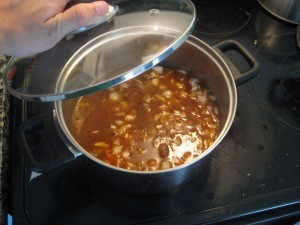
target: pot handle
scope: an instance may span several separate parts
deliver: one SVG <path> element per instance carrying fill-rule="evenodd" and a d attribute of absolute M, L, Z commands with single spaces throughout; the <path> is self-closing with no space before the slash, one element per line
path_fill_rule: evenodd
<path fill-rule="evenodd" d="M 25 161 L 34 172 L 42 173 L 46 172 L 70 162 L 76 159 L 76 155 L 70 151 L 66 145 L 63 141 L 59 133 L 54 120 L 54 116 L 52 112 L 50 113 L 46 113 L 32 118 L 22 123 L 17 129 L 16 138 L 17 136 L 17 143 Z"/>
<path fill-rule="evenodd" d="M 243 47 L 240 43 L 234 40 L 226 40 L 213 45 L 212 47 L 219 53 L 226 63 L 231 71 L 235 80 L 236 85 L 238 86 L 242 84 L 247 82 L 252 79 L 257 75 L 260 70 L 260 66 L 259 64 L 248 50 Z M 243 57 L 243 58 L 248 64 L 249 68 L 245 71 L 241 72 L 229 58 L 225 53 L 230 51 L 230 50 L 234 52 L 239 53 L 239 55 Z"/>

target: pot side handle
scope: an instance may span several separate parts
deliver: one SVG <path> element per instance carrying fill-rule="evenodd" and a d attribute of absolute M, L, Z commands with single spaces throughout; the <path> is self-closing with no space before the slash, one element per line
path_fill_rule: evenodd
<path fill-rule="evenodd" d="M 18 127 L 16 132 L 18 148 L 19 148 L 21 152 L 26 163 L 34 172 L 43 173 L 51 170 L 55 168 L 59 167 L 76 159 L 76 156 L 69 151 L 67 146 L 65 145 L 60 136 L 56 127 L 52 111 L 32 118 L 24 122 Z"/>
<path fill-rule="evenodd" d="M 213 45 L 212 47 L 219 53 L 226 63 L 231 71 L 235 80 L 236 85 L 238 86 L 242 84 L 247 82 L 252 79 L 257 75 L 260 70 L 260 66 L 259 64 L 248 50 L 245 48 L 238 42 L 234 40 L 226 40 Z M 242 72 L 241 72 L 233 62 L 233 61 L 229 59 L 227 55 L 224 54 L 229 51 L 233 51 L 237 53 L 247 62 L 249 67 L 246 71 Z"/>

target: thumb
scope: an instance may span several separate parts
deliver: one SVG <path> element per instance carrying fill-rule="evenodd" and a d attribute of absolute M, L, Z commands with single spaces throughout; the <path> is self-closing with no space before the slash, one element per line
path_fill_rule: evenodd
<path fill-rule="evenodd" d="M 81 3 L 73 6 L 62 13 L 58 14 L 47 22 L 49 26 L 49 22 L 52 29 L 52 31 L 56 32 L 55 36 L 58 40 L 62 38 L 69 33 L 81 27 L 92 25 L 94 23 L 103 16 L 104 16 L 109 12 L 109 7 L 107 3 L 103 1 L 98 1 L 91 3 Z"/>

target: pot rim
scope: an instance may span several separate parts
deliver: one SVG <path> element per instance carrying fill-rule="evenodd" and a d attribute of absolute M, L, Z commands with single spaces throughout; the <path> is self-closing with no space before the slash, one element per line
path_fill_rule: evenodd
<path fill-rule="evenodd" d="M 57 128 L 63 132 L 60 132 L 60 135 L 64 135 L 63 140 L 67 140 L 71 146 L 76 147 L 73 151 L 78 152 L 77 156 L 82 153 L 87 157 L 93 161 L 101 165 L 117 171 L 123 172 L 131 174 L 140 174 L 147 175 L 160 174 L 167 173 L 179 170 L 197 162 L 202 159 L 209 156 L 217 146 L 218 146 L 225 136 L 230 128 L 234 120 L 237 106 L 237 92 L 234 78 L 232 73 L 227 64 L 221 56 L 211 47 L 207 44 L 201 40 L 191 35 L 186 42 L 198 48 L 201 48 L 206 54 L 219 68 L 223 73 L 228 75 L 225 78 L 226 82 L 229 89 L 229 111 L 222 130 L 220 132 L 217 138 L 212 145 L 201 154 L 197 157 L 189 162 L 183 164 L 169 169 L 164 170 L 150 171 L 139 171 L 126 169 L 114 166 L 104 162 L 92 155 L 79 145 L 67 128 L 65 121 L 63 117 L 62 106 L 62 101 L 55 101 L 55 110 L 56 118 L 55 116 L 56 124 Z"/>

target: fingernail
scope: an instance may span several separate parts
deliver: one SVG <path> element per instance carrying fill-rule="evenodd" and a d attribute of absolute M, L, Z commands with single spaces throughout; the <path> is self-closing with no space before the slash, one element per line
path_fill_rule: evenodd
<path fill-rule="evenodd" d="M 107 14 L 109 10 L 108 4 L 106 2 L 102 1 L 97 1 L 99 2 L 95 2 L 94 4 L 97 12 L 99 16 L 103 16 Z"/>

